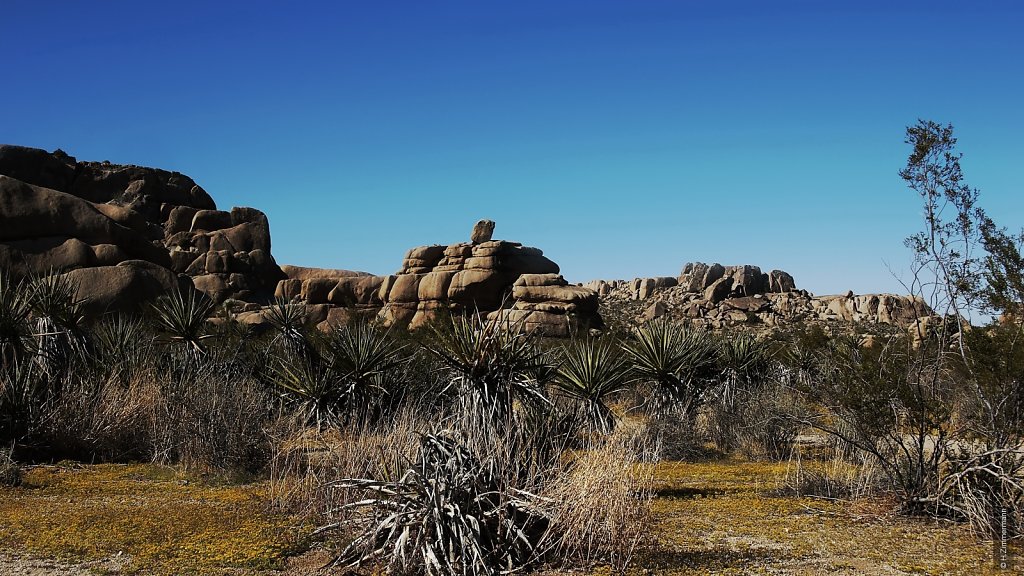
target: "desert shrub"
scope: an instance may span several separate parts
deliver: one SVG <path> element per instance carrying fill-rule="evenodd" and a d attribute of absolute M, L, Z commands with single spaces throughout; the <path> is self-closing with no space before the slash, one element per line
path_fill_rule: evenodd
<path fill-rule="evenodd" d="M 661 413 L 649 415 L 645 428 L 648 434 L 650 443 L 659 448 L 655 460 L 680 461 L 701 460 L 724 455 L 713 448 L 707 440 L 706 425 L 706 415 L 699 414 Z"/>
<path fill-rule="evenodd" d="M 806 404 L 802 395 L 786 384 L 784 380 L 774 377 L 763 385 L 747 393 L 738 408 L 736 415 L 738 423 L 735 432 L 737 449 L 747 457 L 752 459 L 765 458 L 773 460 L 784 460 L 790 456 L 800 433 L 804 428 L 803 422 L 811 412 L 812 408 Z"/>
<path fill-rule="evenodd" d="M 20 466 L 12 457 L 13 447 L 10 449 L 4 448 L 0 448 L 0 486 L 15 487 L 21 485 L 22 475 L 22 471 Z"/>
<path fill-rule="evenodd" d="M 276 506 L 292 514 L 319 524 L 337 523 L 350 518 L 345 505 L 358 499 L 358 495 L 349 490 L 338 489 L 332 483 L 339 478 L 396 478 L 404 467 L 415 458 L 419 445 L 418 431 L 431 428 L 435 416 L 429 407 L 410 403 L 379 421 L 364 421 L 340 428 L 317 429 L 308 427 L 302 419 L 287 415 L 278 420 L 270 429 L 272 453 L 268 468 L 272 498 Z"/>
<path fill-rule="evenodd" d="M 934 363 L 934 351 L 912 348 L 908 338 L 895 338 L 884 346 L 862 348 L 856 338 L 835 338 L 816 371 L 821 375 L 806 392 L 826 410 L 805 418 L 803 423 L 837 440 L 841 445 L 870 457 L 881 468 L 906 509 L 921 511 L 925 501 L 937 491 L 944 461 L 948 453 L 950 435 L 956 433 L 950 413 L 955 399 L 955 387 L 943 365 Z"/>
<path fill-rule="evenodd" d="M 419 452 L 413 465 L 395 480 L 343 479 L 336 484 L 339 488 L 364 490 L 368 497 L 348 506 L 368 508 L 372 514 L 350 521 L 364 526 L 358 535 L 341 553 L 335 563 L 351 566 L 374 560 L 382 560 L 392 572 L 442 575 L 465 574 L 498 574 L 522 569 L 540 561 L 545 547 L 549 521 L 538 497 L 503 486 L 490 467 L 457 441 L 441 435 L 427 434 L 422 437 Z"/>
<path fill-rule="evenodd" d="M 780 423 L 769 410 L 761 410 L 765 397 L 761 390 L 771 378 L 774 367 L 774 350 L 770 341 L 745 334 L 741 334 L 721 340 L 719 347 L 717 375 L 718 380 L 712 391 L 713 398 L 709 405 L 709 431 L 713 440 L 720 450 L 728 452 L 746 440 L 744 436 L 754 429 L 771 432 L 780 430 L 775 424 Z"/>
<path fill-rule="evenodd" d="M 250 377 L 240 377 L 216 365 L 202 365 L 181 371 L 158 373 L 155 378 L 159 389 L 157 400 L 152 407 L 152 460 L 162 463 L 180 463 L 187 466 L 258 471 L 268 462 L 270 453 L 267 427 L 278 414 L 275 400 L 262 383 Z"/>
<path fill-rule="evenodd" d="M 805 460 L 798 451 L 793 451 L 789 459 L 785 474 L 780 480 L 778 490 L 781 495 L 806 496 L 836 500 L 845 499 L 856 499 L 879 491 L 883 485 L 881 472 L 872 459 L 852 460 L 841 451 L 830 451 L 824 459 Z"/>
<path fill-rule="evenodd" d="M 151 457 L 153 422 L 153 407 L 161 402 L 159 389 L 154 380 L 154 374 L 146 369 L 114 372 L 106 379 L 94 374 L 84 377 L 68 376 L 62 386 L 62 394 L 51 397 L 41 408 L 42 415 L 33 435 L 35 442 L 40 445 L 40 455 L 53 459 L 74 459 L 90 461 L 120 461 L 145 460 Z M 80 374 L 88 374 L 84 368 Z"/>

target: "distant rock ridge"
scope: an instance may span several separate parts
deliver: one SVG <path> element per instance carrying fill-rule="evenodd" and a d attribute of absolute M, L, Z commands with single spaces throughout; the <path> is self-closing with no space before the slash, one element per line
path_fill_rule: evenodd
<path fill-rule="evenodd" d="M 804 290 L 797 290 L 793 276 L 778 269 L 763 274 L 759 267 L 750 265 L 728 266 L 696 262 L 686 264 L 678 277 L 637 278 L 632 280 L 594 280 L 583 285 L 598 293 L 606 306 L 615 302 L 633 302 L 634 320 L 642 322 L 667 315 L 712 328 L 724 328 L 742 326 L 780 326 L 804 321 L 817 322 L 833 321 L 875 323 L 906 327 L 914 326 L 919 319 L 933 316 L 933 312 L 921 298 L 888 294 L 843 295 L 815 296 Z"/>
<path fill-rule="evenodd" d="M 304 305 L 309 319 L 323 328 L 360 316 L 377 318 L 389 325 L 418 328 L 448 315 L 480 311 L 491 318 L 520 323 L 531 331 L 556 337 L 603 327 L 602 310 L 626 307 L 641 321 L 666 315 L 717 328 L 755 325 L 774 326 L 803 321 L 874 322 L 908 327 L 933 313 L 921 299 L 890 294 L 815 296 L 797 288 L 792 275 L 778 269 L 763 273 L 759 266 L 688 262 L 677 276 L 593 282 L 572 286 L 559 273 L 559 266 L 536 248 L 493 238 L 495 222 L 487 219 L 475 223 L 468 242 L 410 248 L 395 275 L 376 276 L 361 272 L 278 265 L 273 257 L 269 222 L 264 212 L 242 206 L 220 211 L 210 195 L 186 175 L 154 168 L 80 161 L 60 150 L 52 151 L 0 144 L 0 271 L 18 277 L 61 272 L 75 281 L 88 313 L 134 310 L 171 290 L 199 290 L 218 303 L 230 302 L 243 322 L 265 324 L 264 307 L 276 296 Z"/>

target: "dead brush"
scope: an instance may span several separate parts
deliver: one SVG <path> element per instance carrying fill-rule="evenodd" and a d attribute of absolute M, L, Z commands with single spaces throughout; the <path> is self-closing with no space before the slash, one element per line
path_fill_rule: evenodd
<path fill-rule="evenodd" d="M 793 451 L 784 474 L 780 479 L 777 491 L 780 495 L 819 498 L 830 500 L 854 500 L 879 491 L 883 478 L 881 472 L 871 460 L 852 462 L 843 456 L 842 452 L 830 450 L 830 456 L 823 460 L 805 460 L 798 449 Z"/>
<path fill-rule="evenodd" d="M 642 422 L 627 422 L 620 426 L 614 434 L 594 440 L 591 446 L 566 456 L 566 463 L 561 475 L 550 484 L 542 494 L 551 504 L 552 530 L 558 534 L 557 555 L 563 562 L 590 567 L 599 563 L 607 563 L 615 573 L 624 573 L 648 533 L 654 490 L 654 466 L 650 462 L 656 460 L 657 446 L 652 445 Z"/>
<path fill-rule="evenodd" d="M 953 512 L 955 516 L 966 520 L 977 535 L 998 540 L 1004 536 L 1010 539 L 1021 539 L 1024 525 L 1024 450 L 1012 448 L 981 450 L 959 449 L 951 458 L 951 472 L 942 479 L 941 490 L 933 498 L 936 508 L 941 512 L 945 509 Z"/>
<path fill-rule="evenodd" d="M 334 428 L 318 430 L 293 417 L 280 420 L 272 432 L 272 453 L 269 465 L 271 502 L 279 509 L 318 524 L 337 523 L 349 518 L 345 505 L 357 499 L 357 494 L 333 487 L 332 482 L 340 478 L 393 477 L 402 466 L 414 458 L 420 442 L 415 432 L 429 427 L 425 411 L 409 405 L 387 420 L 374 423 L 366 422 L 340 429 Z"/>
<path fill-rule="evenodd" d="M 20 467 L 16 461 L 12 459 L 13 445 L 11 449 L 0 449 L 0 486 L 8 486 L 15 487 L 21 485 L 22 476 L 22 472 Z"/>

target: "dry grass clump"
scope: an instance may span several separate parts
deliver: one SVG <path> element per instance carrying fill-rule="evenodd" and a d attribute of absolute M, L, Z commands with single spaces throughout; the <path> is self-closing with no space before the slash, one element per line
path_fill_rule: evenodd
<path fill-rule="evenodd" d="M 804 497 L 814 497 L 835 500 L 851 500 L 861 498 L 879 492 L 884 480 L 883 475 L 876 465 L 870 460 L 854 463 L 837 452 L 825 460 L 804 460 L 797 450 L 789 461 L 784 475 L 780 479 L 778 490 L 780 494 Z"/>
<path fill-rule="evenodd" d="M 339 478 L 391 477 L 414 457 L 419 443 L 417 431 L 429 428 L 430 424 L 423 411 L 408 406 L 389 419 L 375 423 L 365 422 L 347 429 L 328 428 L 320 430 L 306 427 L 293 420 L 282 421 L 273 441 L 273 452 L 269 466 L 271 499 L 276 505 L 292 514 L 323 524 L 343 520 L 335 514 L 351 496 L 348 492 L 337 489 L 331 483 Z"/>
<path fill-rule="evenodd" d="M 11 458 L 10 451 L 6 449 L 0 449 L 0 486 L 16 486 L 20 485 L 22 477 L 22 471 L 19 465 Z"/>
<path fill-rule="evenodd" d="M 558 553 L 563 562 L 588 566 L 603 562 L 616 572 L 624 571 L 633 559 L 637 549 L 650 535 L 648 530 L 653 496 L 654 465 L 649 463 L 658 450 L 647 442 L 648 434 L 639 426 L 631 423 L 620 426 L 613 435 L 600 439 L 592 446 L 566 456 L 568 462 L 563 473 L 552 482 L 542 494 L 552 502 L 552 529 L 559 534 Z"/>

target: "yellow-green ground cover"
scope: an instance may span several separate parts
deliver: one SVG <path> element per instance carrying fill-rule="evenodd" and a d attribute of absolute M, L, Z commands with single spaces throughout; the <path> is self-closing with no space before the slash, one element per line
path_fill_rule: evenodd
<path fill-rule="evenodd" d="M 128 559 L 128 569 L 171 574 L 212 574 L 228 571 L 244 573 L 281 566 L 286 555 L 297 550 L 301 535 L 288 518 L 269 511 L 266 483 L 241 484 L 191 477 L 169 468 L 150 465 L 40 466 L 27 471 L 19 488 L 0 488 L 0 548 L 68 560 L 96 560 L 123 553 Z"/>
<path fill-rule="evenodd" d="M 654 542 L 649 551 L 642 552 L 638 564 L 658 574 L 894 574 L 965 575 L 1018 573 L 998 570 L 993 561 L 993 546 L 976 540 L 964 525 L 895 515 L 893 503 L 870 498 L 850 502 L 805 497 L 779 496 L 777 487 L 788 471 L 786 464 L 721 461 L 708 463 L 660 463 L 656 470 L 657 498 L 653 506 Z"/>
<path fill-rule="evenodd" d="M 777 495 L 778 482 L 787 474 L 786 464 L 729 461 L 658 464 L 655 471 L 657 496 L 654 506 L 649 543 L 637 555 L 633 572 L 649 574 L 1009 574 L 994 567 L 991 545 L 976 540 L 963 525 L 893 515 L 891 502 L 875 500 L 848 502 Z M 307 528 L 296 528 L 296 521 L 272 511 L 266 483 L 229 483 L 185 475 L 173 469 L 148 465 L 43 466 L 29 470 L 19 488 L 0 488 L 0 550 L 71 560 L 96 560 L 124 553 L 129 571 L 163 574 L 270 574 L 284 566 L 286 556 L 302 551 Z"/>

